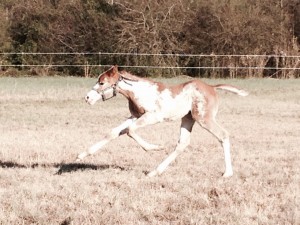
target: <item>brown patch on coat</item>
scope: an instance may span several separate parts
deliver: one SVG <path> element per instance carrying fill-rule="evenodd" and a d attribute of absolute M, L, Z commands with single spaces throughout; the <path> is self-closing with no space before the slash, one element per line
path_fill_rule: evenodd
<path fill-rule="evenodd" d="M 157 87 L 158 92 L 162 93 L 160 92 L 162 92 L 167 88 L 166 85 L 160 82 L 155 82 L 155 84 Z"/>
<path fill-rule="evenodd" d="M 176 85 L 172 86 L 168 86 L 163 83 L 159 82 L 152 82 L 150 83 L 154 83 L 157 87 L 158 92 L 160 93 L 167 89 L 168 90 L 171 92 L 171 96 L 174 98 L 182 92 L 183 88 L 187 85 L 188 85 L 193 82 L 191 81 L 183 83 Z"/>
<path fill-rule="evenodd" d="M 169 89 L 171 92 L 173 98 L 174 98 L 182 92 L 184 87 L 192 83 L 194 81 L 191 81 L 183 83 L 173 86 L 172 85 Z"/>
<path fill-rule="evenodd" d="M 127 90 L 127 91 L 120 89 L 118 89 L 119 93 L 120 93 L 125 96 L 128 100 L 129 108 L 131 115 L 137 118 L 141 117 L 145 112 L 145 109 L 139 105 L 137 104 L 135 96 L 133 92 Z"/>
<path fill-rule="evenodd" d="M 131 115 L 137 118 L 141 117 L 145 112 L 145 109 L 144 108 L 137 105 L 136 102 L 130 99 L 128 99 L 129 107 L 129 108 Z"/>

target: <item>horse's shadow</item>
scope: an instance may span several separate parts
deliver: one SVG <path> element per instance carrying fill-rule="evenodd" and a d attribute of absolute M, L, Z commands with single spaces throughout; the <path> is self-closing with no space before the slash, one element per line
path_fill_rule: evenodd
<path fill-rule="evenodd" d="M 83 163 L 42 163 L 26 164 L 22 164 L 10 161 L 1 161 L 0 159 L 0 168 L 15 168 L 19 169 L 26 168 L 33 168 L 31 169 L 40 168 L 55 168 L 59 170 L 53 175 L 60 175 L 66 173 L 70 173 L 79 171 L 90 170 L 98 170 L 117 169 L 122 171 L 124 170 L 128 170 L 124 167 L 119 166 L 115 165 L 111 165 L 107 164 L 98 165 Z"/>
<path fill-rule="evenodd" d="M 27 166 L 22 164 L 17 163 L 10 161 L 4 161 L 0 160 L 0 168 L 27 168 Z"/>
<path fill-rule="evenodd" d="M 90 164 L 82 163 L 62 163 L 58 168 L 60 169 L 53 175 L 60 175 L 64 173 L 69 173 L 78 171 L 91 170 L 100 170 L 115 169 L 122 170 L 120 171 L 126 170 L 126 168 L 121 166 L 105 164 L 99 165 Z"/>

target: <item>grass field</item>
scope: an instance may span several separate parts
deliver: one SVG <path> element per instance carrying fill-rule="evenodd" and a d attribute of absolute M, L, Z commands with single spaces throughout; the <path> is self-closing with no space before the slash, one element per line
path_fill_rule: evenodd
<path fill-rule="evenodd" d="M 179 133 L 180 121 L 160 124 L 138 130 L 139 134 L 150 142 L 165 145 L 165 151 L 145 152 L 129 137 L 123 136 L 106 146 L 102 151 L 78 164 L 72 163 L 77 155 L 99 140 L 128 116 L 127 101 L 120 96 L 104 103 L 100 102 L 93 106 L 87 105 L 83 99 L 94 83 L 95 79 L 64 77 L 38 78 L 0 78 L 0 224 L 167 224 L 300 224 L 300 181 L 299 177 L 300 157 L 300 80 L 206 80 L 209 84 L 227 83 L 239 86 L 251 92 L 246 98 L 223 92 L 219 93 L 221 103 L 218 118 L 219 122 L 231 133 L 232 156 L 235 175 L 230 178 L 221 178 L 224 169 L 223 152 L 216 139 L 196 124 L 193 130 L 191 145 L 161 176 L 150 178 L 145 177 L 145 172 L 154 169 L 163 158 L 174 149 Z M 181 82 L 183 79 L 163 80 L 169 83 Z M 54 175 L 59 169 L 63 173 Z"/>

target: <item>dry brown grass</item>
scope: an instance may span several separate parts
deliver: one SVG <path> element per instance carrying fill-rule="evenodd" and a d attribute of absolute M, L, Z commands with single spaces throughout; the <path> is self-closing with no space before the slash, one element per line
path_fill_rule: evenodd
<path fill-rule="evenodd" d="M 250 90 L 251 95 L 246 98 L 220 92 L 221 104 L 218 119 L 231 134 L 232 152 L 235 175 L 231 178 L 225 179 L 221 177 L 224 167 L 222 150 L 217 141 L 209 134 L 198 126 L 193 129 L 191 145 L 163 175 L 153 178 L 146 178 L 144 172 L 151 170 L 174 148 L 179 131 L 180 121 L 155 125 L 138 131 L 139 134 L 151 142 L 165 145 L 166 149 L 158 152 L 144 152 L 133 140 L 124 136 L 111 143 L 95 156 L 88 158 L 81 164 L 71 164 L 76 155 L 86 149 L 128 116 L 127 103 L 121 96 L 104 103 L 99 103 L 92 107 L 84 103 L 83 97 L 94 83 L 94 79 L 70 78 L 0 78 L 0 224 L 296 224 L 300 224 L 299 203 L 299 173 L 300 99 L 300 80 L 206 80 L 210 83 L 231 83 Z M 171 83 L 180 82 L 174 79 L 164 81 Z M 53 175 L 60 170 L 61 175 Z"/>

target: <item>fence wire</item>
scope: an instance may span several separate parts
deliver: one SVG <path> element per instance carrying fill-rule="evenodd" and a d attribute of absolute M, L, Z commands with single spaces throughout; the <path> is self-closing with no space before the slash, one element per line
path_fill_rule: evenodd
<path fill-rule="evenodd" d="M 0 71 L 12 67 L 20 69 L 37 68 L 68 68 L 65 70 L 75 70 L 75 68 L 81 68 L 87 77 L 92 68 L 96 68 L 108 67 L 117 64 L 121 68 L 129 68 L 138 71 L 143 70 L 150 70 L 151 74 L 155 70 L 165 70 L 174 75 L 181 73 L 194 76 L 210 76 L 213 72 L 218 77 L 240 77 L 238 76 L 249 77 L 254 76 L 255 72 L 260 74 L 256 76 L 293 77 L 300 77 L 300 55 L 270 54 L 272 55 L 258 55 L 254 54 L 242 55 L 205 54 L 163 53 L 158 54 L 152 53 L 139 53 L 81 52 L 2 52 L 0 55 Z"/>

